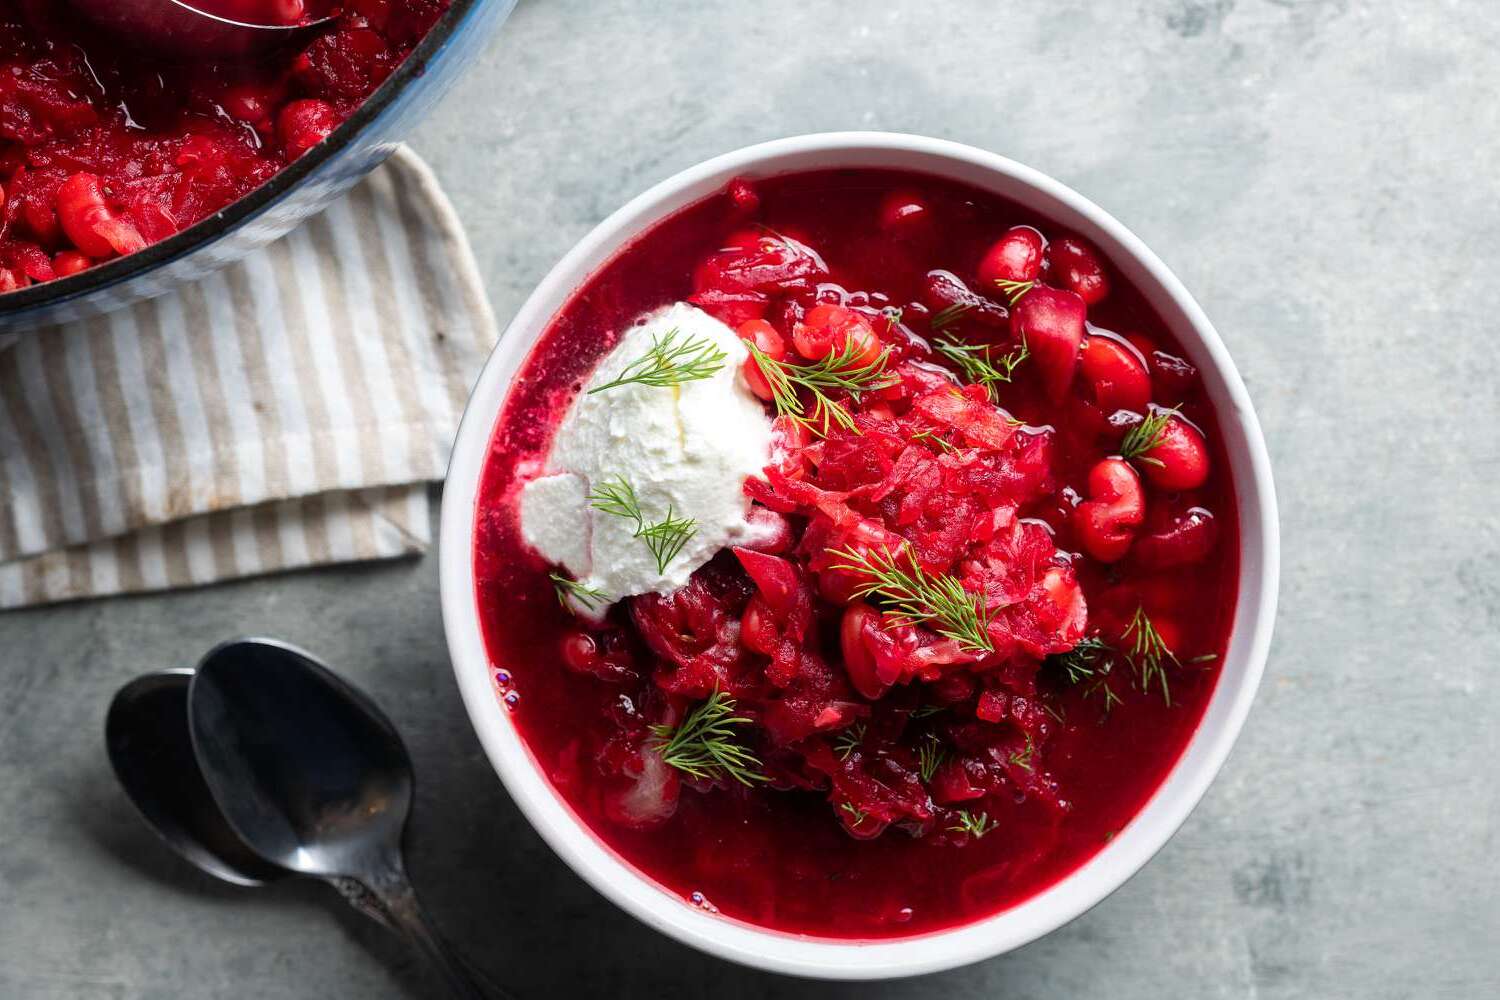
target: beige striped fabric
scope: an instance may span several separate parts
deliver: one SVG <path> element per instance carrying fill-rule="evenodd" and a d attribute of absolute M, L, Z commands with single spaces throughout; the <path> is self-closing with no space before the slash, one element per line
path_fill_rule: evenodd
<path fill-rule="evenodd" d="M 430 541 L 426 482 L 441 478 L 467 392 L 497 334 L 463 229 L 428 168 L 404 148 L 344 198 L 279 242 L 179 291 L 80 324 L 0 334 L 0 609 L 102 595 L 181 587 L 318 564 L 394 557 L 423 551 Z"/>

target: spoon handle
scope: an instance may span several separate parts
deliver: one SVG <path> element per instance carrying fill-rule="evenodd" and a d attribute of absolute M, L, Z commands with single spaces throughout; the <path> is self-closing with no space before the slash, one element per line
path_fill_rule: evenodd
<path fill-rule="evenodd" d="M 422 908 L 404 871 L 398 866 L 375 874 L 362 882 L 375 898 L 390 920 L 429 960 L 445 980 L 452 995 L 461 1000 L 491 1000 L 491 994 L 486 991 L 445 943 Z M 364 909 L 362 903 L 355 903 L 357 908 Z"/>
<path fill-rule="evenodd" d="M 361 882 L 353 878 L 334 876 L 324 880 L 338 892 L 351 907 L 389 932 L 405 936 L 405 928 L 397 926 L 375 894 Z M 479 983 L 487 996 L 501 998 L 508 995 L 480 969 L 461 955 L 456 955 L 457 960 L 466 968 L 470 976 Z"/>
<path fill-rule="evenodd" d="M 325 880 L 357 911 L 389 931 L 399 934 L 405 932 L 393 923 L 391 918 L 373 892 L 356 879 L 346 877 L 336 876 Z"/>

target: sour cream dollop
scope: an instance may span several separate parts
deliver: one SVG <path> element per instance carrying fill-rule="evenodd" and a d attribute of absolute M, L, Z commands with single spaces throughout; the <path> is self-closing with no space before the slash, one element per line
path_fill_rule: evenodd
<path fill-rule="evenodd" d="M 677 303 L 639 318 L 597 367 L 559 424 L 541 475 L 524 485 L 519 500 L 522 534 L 526 542 L 584 588 L 602 595 L 593 611 L 574 599 L 575 611 L 597 615 L 620 598 L 650 592 L 667 593 L 684 585 L 692 573 L 727 545 L 756 544 L 764 530 L 748 521 L 750 503 L 742 488 L 746 478 L 760 474 L 772 457 L 772 421 L 745 382 L 741 370 L 749 352 L 731 328 L 688 303 Z M 711 377 L 662 386 L 633 383 L 590 392 L 613 381 L 675 331 L 675 344 L 705 339 L 724 355 L 722 366 Z M 671 515 L 695 521 L 693 534 L 662 569 L 632 519 L 598 510 L 589 500 L 590 492 L 623 481 L 633 489 L 645 522 L 656 523 Z"/>

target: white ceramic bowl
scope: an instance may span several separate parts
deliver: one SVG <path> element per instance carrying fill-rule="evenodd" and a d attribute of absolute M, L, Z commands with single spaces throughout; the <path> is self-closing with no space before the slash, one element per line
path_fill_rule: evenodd
<path fill-rule="evenodd" d="M 882 133 L 825 133 L 768 142 L 732 152 L 683 171 L 639 196 L 596 227 L 551 270 L 518 313 L 487 363 L 469 402 L 453 452 L 441 517 L 440 562 L 442 609 L 454 670 L 473 725 L 497 773 L 529 820 L 560 856 L 595 888 L 640 920 L 696 948 L 744 964 L 789 974 L 834 979 L 879 979 L 938 971 L 1004 953 L 1046 934 L 1095 905 L 1139 870 L 1182 824 L 1222 766 L 1248 713 L 1263 671 L 1272 631 L 1279 573 L 1279 544 L 1276 506 L 1268 454 L 1246 389 L 1213 325 L 1174 275 L 1137 237 L 1097 206 L 1062 184 L 1032 169 L 978 148 L 923 137 Z M 777 933 L 701 912 L 619 859 L 579 821 L 541 774 L 498 699 L 478 620 L 472 560 L 476 498 L 491 435 L 514 376 L 548 323 L 572 293 L 629 240 L 667 215 L 720 189 L 730 179 L 832 167 L 882 167 L 918 171 L 958 180 L 1020 202 L 1090 240 L 1145 295 L 1196 364 L 1218 414 L 1235 484 L 1243 549 L 1234 629 L 1217 688 L 1185 753 L 1142 811 L 1099 854 L 1055 885 L 1001 914 L 954 929 L 899 940 L 839 941 Z"/>

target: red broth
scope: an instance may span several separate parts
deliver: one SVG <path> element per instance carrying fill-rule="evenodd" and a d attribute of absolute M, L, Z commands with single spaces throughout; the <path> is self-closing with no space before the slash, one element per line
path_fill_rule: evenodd
<path fill-rule="evenodd" d="M 779 931 L 842 939 L 892 938 L 936 931 L 991 916 L 1040 892 L 1089 860 L 1139 812 L 1182 754 L 1214 690 L 1230 632 L 1238 575 L 1238 533 L 1232 486 L 1217 425 L 1193 369 L 1144 299 L 1104 262 L 1110 293 L 1087 309 L 1090 340 L 1118 332 L 1147 358 L 1153 397 L 1200 428 L 1212 469 L 1205 483 L 1189 491 L 1162 488 L 1146 476 L 1147 519 L 1135 538 L 1172 535 L 1160 512 L 1208 511 L 1216 531 L 1207 544 L 1163 558 L 1160 545 L 1107 564 L 1081 552 L 1076 523 L 1094 466 L 1120 449 L 1122 429 L 1094 404 L 1118 400 L 1078 371 L 1061 399 L 1046 391 L 1046 366 L 1034 358 L 1018 366 L 1013 384 L 996 386 L 1004 408 L 1032 428 L 1051 427 L 1046 492 L 1026 500 L 1019 515 L 1055 534 L 1061 564 L 1088 600 L 1088 632 L 1109 643 L 1110 672 L 1071 681 L 1056 656 L 1019 672 L 1008 696 L 1032 715 L 992 727 L 1014 741 L 1019 724 L 1027 737 L 1021 768 L 989 767 L 1000 783 L 976 801 L 918 804 L 923 821 L 855 822 L 833 807 L 828 789 L 683 783 L 669 818 L 645 829 L 621 823 L 612 797 L 619 771 L 610 761 L 629 718 L 661 700 L 630 614 L 618 605 L 608 619 L 637 671 L 609 681 L 564 666 L 581 626 L 558 602 L 545 563 L 520 540 L 515 494 L 523 480 L 540 469 L 559 419 L 617 333 L 641 313 L 704 291 L 701 263 L 749 231 L 794 238 L 819 253 L 831 273 L 786 298 L 841 303 L 864 310 L 897 356 L 928 361 L 931 319 L 944 303 L 929 272 L 941 268 L 976 289 L 987 249 L 1012 226 L 1030 225 L 1052 241 L 1042 282 L 1090 288 L 1062 229 L 1018 204 L 955 182 L 906 172 L 843 170 L 791 174 L 731 188 L 684 209 L 642 234 L 588 280 L 555 317 L 516 379 L 497 426 L 481 487 L 475 558 L 479 608 L 498 693 L 543 773 L 585 826 L 634 868 L 688 904 Z M 989 726 L 974 719 L 984 695 L 943 694 L 943 682 L 908 678 L 876 701 L 852 695 L 879 720 L 894 700 L 902 714 L 947 697 L 946 714 L 922 720 L 945 734 Z M 1135 611 L 1147 613 L 1179 660 L 1165 664 L 1169 701 L 1156 674 L 1141 679 L 1128 628 Z M 840 607 L 819 595 L 811 645 L 838 671 Z M 733 559 L 723 554 L 701 572 L 725 588 L 752 589 Z M 952 828 L 957 807 L 990 821 L 981 837 Z M 1005 334 L 972 321 L 953 327 L 965 339 L 1002 342 Z M 987 292 L 984 309 L 1006 314 L 1006 295 Z M 772 294 L 771 319 L 791 327 L 780 297 Z M 903 309 L 899 323 L 879 324 L 892 307 Z M 888 749 L 895 760 L 906 754 L 898 736 Z"/>

